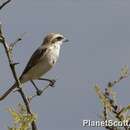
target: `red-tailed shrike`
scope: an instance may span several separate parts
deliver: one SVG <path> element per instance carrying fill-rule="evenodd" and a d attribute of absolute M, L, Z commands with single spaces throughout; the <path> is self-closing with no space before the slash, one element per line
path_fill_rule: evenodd
<path fill-rule="evenodd" d="M 44 38 L 43 42 L 39 48 L 34 52 L 25 68 L 19 79 L 21 83 L 22 84 L 28 81 L 29 81 L 33 80 L 38 79 L 50 70 L 54 65 L 57 61 L 59 56 L 60 50 L 60 48 L 63 42 L 68 42 L 68 41 L 62 34 L 58 33 L 50 33 Z M 0 100 L 2 100 L 13 90 L 17 87 L 17 83 L 15 83 L 12 87 L 7 90 L 1 97 L 0 95 Z"/>

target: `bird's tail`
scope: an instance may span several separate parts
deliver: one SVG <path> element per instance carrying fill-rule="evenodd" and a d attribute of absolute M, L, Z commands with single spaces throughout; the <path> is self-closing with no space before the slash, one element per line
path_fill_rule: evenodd
<path fill-rule="evenodd" d="M 1 101 L 5 98 L 17 87 L 17 83 L 16 83 L 11 87 L 1 96 L 0 97 L 0 101 Z"/>

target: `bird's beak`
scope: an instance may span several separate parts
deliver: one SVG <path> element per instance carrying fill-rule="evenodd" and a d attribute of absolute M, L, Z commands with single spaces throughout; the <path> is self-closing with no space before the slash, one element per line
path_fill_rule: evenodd
<path fill-rule="evenodd" d="M 69 40 L 65 38 L 63 41 L 64 43 L 69 42 Z"/>

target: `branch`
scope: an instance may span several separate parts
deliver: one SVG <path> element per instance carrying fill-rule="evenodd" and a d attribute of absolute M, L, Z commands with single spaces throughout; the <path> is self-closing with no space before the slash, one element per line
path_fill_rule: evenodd
<path fill-rule="evenodd" d="M 53 80 L 44 78 L 40 78 L 37 80 L 42 80 L 50 82 L 48 83 L 49 84 L 44 87 L 45 88 L 39 89 L 33 80 L 30 80 L 30 81 L 34 87 L 36 91 L 36 94 L 33 95 L 29 97 L 28 98 L 29 103 L 33 98 L 37 96 L 41 96 L 45 90 L 49 88 L 50 87 L 56 87 L 54 86 L 56 82 L 56 80 L 52 79 Z"/>
<path fill-rule="evenodd" d="M 30 109 L 30 106 L 25 94 L 24 93 L 21 87 L 20 88 L 21 84 L 17 75 L 16 71 L 15 70 L 15 65 L 17 64 L 13 63 L 12 57 L 11 59 L 11 54 L 9 50 L 8 44 L 6 42 L 4 37 L 2 33 L 2 25 L 0 25 L 0 41 L 3 45 L 7 56 L 10 67 L 14 78 L 17 84 L 18 91 L 20 94 L 23 100 L 26 107 L 27 113 L 32 115 L 32 113 Z M 31 125 L 32 125 L 32 130 L 37 130 L 37 127 L 34 121 L 33 121 Z"/>
<path fill-rule="evenodd" d="M 12 1 L 10 0 L 5 1 L 1 6 L 0 4 L 0 10 L 10 2 Z"/>
<path fill-rule="evenodd" d="M 124 119 L 127 120 L 127 115 L 126 117 L 125 114 L 126 113 L 127 113 L 129 109 L 130 111 L 130 107 L 129 105 L 126 107 L 120 107 L 116 102 L 114 91 L 111 89 L 122 80 L 128 77 L 129 75 L 128 66 L 125 66 L 121 69 L 120 76 L 117 78 L 118 79 L 110 82 L 108 82 L 107 86 L 103 92 L 98 85 L 95 86 L 96 92 L 99 98 L 103 105 L 103 118 L 104 122 L 106 120 L 112 119 L 112 116 L 114 120 L 115 119 L 119 121 L 123 121 Z M 121 130 L 117 128 L 119 127 L 118 126 L 105 126 L 106 129 L 113 130 Z M 124 126 L 122 127 L 126 130 L 130 130 L 130 128 L 128 126 Z M 130 121 L 130 119 L 128 119 L 129 123 Z"/>
<path fill-rule="evenodd" d="M 35 81 L 31 81 L 31 82 L 35 88 L 36 90 L 36 94 L 32 95 L 33 96 L 28 97 L 28 101 L 31 102 L 33 98 L 38 97 L 36 96 L 41 96 L 45 90 L 49 88 L 50 86 L 50 84 L 46 85 L 43 89 L 38 89 L 35 83 L 33 82 Z"/>
<path fill-rule="evenodd" d="M 9 49 L 11 52 L 16 45 L 18 43 L 23 39 L 23 36 L 27 33 L 25 32 L 19 36 L 16 40 L 9 45 Z"/>

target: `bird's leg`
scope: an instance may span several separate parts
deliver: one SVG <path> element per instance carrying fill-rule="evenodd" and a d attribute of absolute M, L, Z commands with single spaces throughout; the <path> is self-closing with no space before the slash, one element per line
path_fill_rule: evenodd
<path fill-rule="evenodd" d="M 40 78 L 37 80 L 44 80 L 49 82 L 49 86 L 54 87 L 56 87 L 54 85 L 56 81 L 57 80 L 52 79 Z"/>
<path fill-rule="evenodd" d="M 42 89 L 41 91 L 36 85 L 33 80 L 30 80 L 30 81 L 33 85 L 36 91 L 36 93 L 39 97 L 42 93 Z"/>

